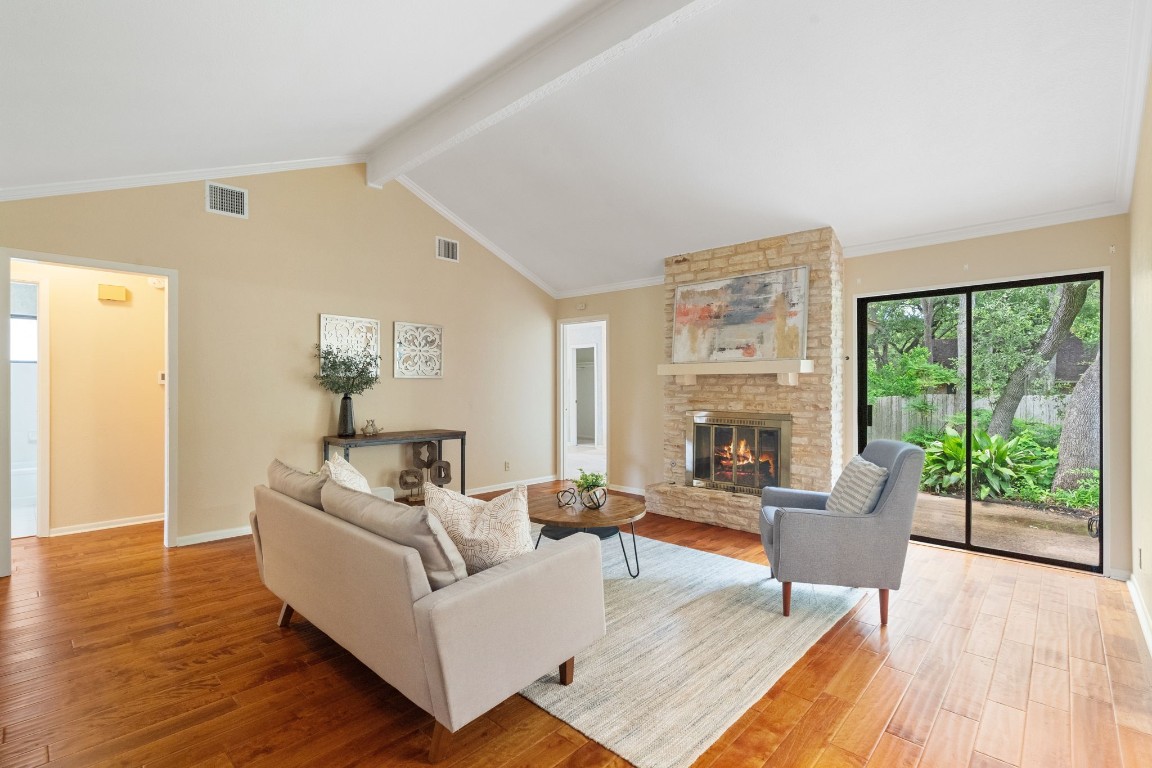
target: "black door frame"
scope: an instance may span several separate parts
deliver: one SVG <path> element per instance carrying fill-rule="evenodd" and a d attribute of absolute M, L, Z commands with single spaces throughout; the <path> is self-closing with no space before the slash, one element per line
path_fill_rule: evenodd
<path fill-rule="evenodd" d="M 1106 375 L 1104 339 L 1105 276 L 1103 270 L 1075 274 L 976 284 L 864 297 L 857 298 L 857 404 L 858 451 L 866 446 L 869 415 L 867 392 L 867 341 L 868 333 L 867 308 L 869 304 L 894 300 L 955 295 L 965 297 L 966 339 L 965 433 L 967 442 L 965 477 L 965 540 L 961 542 L 912 534 L 912 539 L 916 541 L 1032 562 L 1103 574 L 1104 554 L 1104 539 L 1107 525 L 1103 476 L 1104 464 L 1104 432 L 1106 427 L 1103 409 Z M 1098 450 L 1101 457 L 1100 520 L 1098 540 L 1098 562 L 1095 566 L 980 546 L 972 543 L 972 516 L 973 512 L 971 459 L 972 409 L 971 369 L 972 363 L 972 294 L 988 291 L 1040 285 L 1054 285 L 1085 280 L 1099 280 L 1101 293 L 1100 308 L 1101 315 L 1100 362 L 1101 392 L 1099 405 L 1101 430 Z"/>

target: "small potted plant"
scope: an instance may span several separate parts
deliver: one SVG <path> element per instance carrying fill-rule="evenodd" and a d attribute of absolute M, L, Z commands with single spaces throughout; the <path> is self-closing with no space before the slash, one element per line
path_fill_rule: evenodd
<path fill-rule="evenodd" d="M 323 388 L 333 393 L 342 395 L 337 432 L 338 437 L 353 437 L 356 433 L 351 395 L 361 394 L 369 389 L 379 381 L 379 355 L 374 354 L 366 347 L 358 351 L 341 350 L 330 346 L 322 347 L 316 344 L 316 356 L 320 361 L 320 373 L 313 376 Z"/>
<path fill-rule="evenodd" d="M 592 509 L 597 509 L 603 506 L 607 498 L 606 488 L 607 484 L 605 475 L 601 473 L 591 473 L 579 468 L 579 477 L 572 481 L 575 485 L 581 503 L 586 507 Z"/>

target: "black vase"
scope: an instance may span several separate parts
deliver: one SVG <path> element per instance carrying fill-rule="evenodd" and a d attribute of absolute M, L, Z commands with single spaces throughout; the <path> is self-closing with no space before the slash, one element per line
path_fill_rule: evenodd
<path fill-rule="evenodd" d="M 337 437 L 351 437 L 355 436 L 356 430 L 355 426 L 352 399 L 350 394 L 344 394 L 341 401 L 338 423 Z"/>

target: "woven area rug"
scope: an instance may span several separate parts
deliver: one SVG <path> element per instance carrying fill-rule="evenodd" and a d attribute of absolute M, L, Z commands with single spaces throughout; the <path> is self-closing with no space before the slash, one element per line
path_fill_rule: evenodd
<path fill-rule="evenodd" d="M 528 699 L 640 768 L 674 768 L 690 765 L 772 686 L 863 594 L 859 589 L 794 584 L 791 617 L 783 618 L 781 584 L 771 579 L 767 567 L 638 537 L 641 574 L 635 581 L 626 574 L 617 538 L 603 541 L 607 636 L 576 658 L 575 683 L 566 687 L 557 685 L 555 675 L 541 679 L 522 691 Z M 630 535 L 623 535 L 631 556 Z"/>

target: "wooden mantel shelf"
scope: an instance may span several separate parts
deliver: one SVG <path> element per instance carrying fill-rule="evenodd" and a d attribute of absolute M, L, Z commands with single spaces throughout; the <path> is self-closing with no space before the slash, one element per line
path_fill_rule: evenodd
<path fill-rule="evenodd" d="M 815 370 L 813 361 L 806 359 L 788 359 L 782 360 L 743 361 L 699 363 L 661 364 L 657 366 L 657 374 L 663 376 L 675 376 L 678 384 L 695 385 L 697 375 L 773 374 L 777 374 L 779 384 L 793 386 L 798 385 L 798 374 L 803 373 L 811 373 Z"/>

